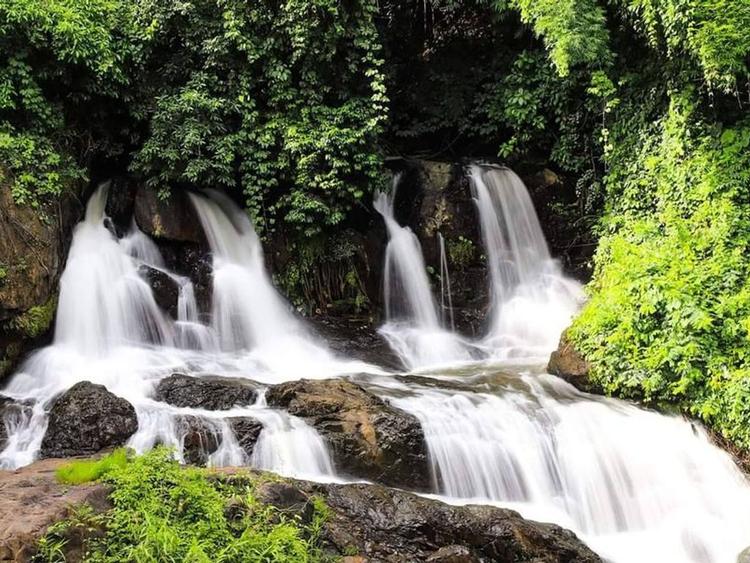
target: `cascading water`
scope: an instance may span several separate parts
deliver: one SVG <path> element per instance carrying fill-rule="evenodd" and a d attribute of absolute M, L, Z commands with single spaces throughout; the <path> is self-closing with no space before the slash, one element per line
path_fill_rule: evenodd
<path fill-rule="evenodd" d="M 440 274 L 441 296 L 441 308 L 443 315 L 443 322 L 446 323 L 446 317 L 449 318 L 451 330 L 455 332 L 455 326 L 452 297 L 450 275 L 449 271 L 444 238 L 441 233 L 438 233 L 438 242 L 440 254 Z"/>
<path fill-rule="evenodd" d="M 425 432 L 436 489 L 452 502 L 493 503 L 514 508 L 527 517 L 557 523 L 574 530 L 601 555 L 619 562 L 663 561 L 704 562 L 731 562 L 750 541 L 750 486 L 729 457 L 710 443 L 704 431 L 684 420 L 640 409 L 621 401 L 585 395 L 559 379 L 548 375 L 493 374 L 489 370 L 486 376 L 473 376 L 470 386 L 462 377 L 462 389 L 410 388 L 392 400 L 396 405 L 419 417 Z"/>
<path fill-rule="evenodd" d="M 375 195 L 374 208 L 383 217 L 389 238 L 385 253 L 384 294 L 387 322 L 380 330 L 409 369 L 417 369 L 471 359 L 468 350 L 454 333 L 445 330 L 441 325 L 440 318 L 432 295 L 419 241 L 411 229 L 399 225 L 395 218 L 394 203 L 399 180 L 398 174 L 394 179 L 392 191 L 388 194 L 379 192 Z"/>
<path fill-rule="evenodd" d="M 31 356 L 2 392 L 20 401 L 5 417 L 9 443 L 0 454 L 1 467 L 16 467 L 34 461 L 45 432 L 50 400 L 83 379 L 100 384 L 134 404 L 140 426 L 127 444 L 141 453 L 159 443 L 173 446 L 181 460 L 188 431 L 183 421 L 197 417 L 218 447 L 206 454 L 211 465 L 249 465 L 285 474 L 321 480 L 336 479 L 325 443 L 312 427 L 285 412 L 267 407 L 262 389 L 255 404 L 222 411 L 175 407 L 150 398 L 158 381 L 177 370 L 198 377 L 206 374 L 248 377 L 266 384 L 300 378 L 371 372 L 359 382 L 419 418 L 425 433 L 436 493 L 451 503 L 490 503 L 515 508 L 527 517 L 555 522 L 574 530 L 595 549 L 612 561 L 734 562 L 738 552 L 750 543 L 750 485 L 726 454 L 711 444 L 704 430 L 682 419 L 647 411 L 623 402 L 584 394 L 538 368 L 581 301 L 580 286 L 564 277 L 548 250 L 524 184 L 509 170 L 475 166 L 470 171 L 491 279 L 492 304 L 487 337 L 473 344 L 446 330 L 431 290 L 418 239 L 395 221 L 392 195 L 377 194 L 375 204 L 389 232 L 384 281 L 388 320 L 382 332 L 410 369 L 419 369 L 422 377 L 392 378 L 366 364 L 338 359 L 308 331 L 276 291 L 264 267 L 261 245 L 248 219 L 229 199 L 215 192 L 191 196 L 213 254 L 213 302 L 210 314 L 200 313 L 191 280 L 169 271 L 155 243 L 135 226 L 119 241 L 105 223 L 106 188 L 92 195 L 85 218 L 76 228 L 61 286 L 54 342 Z M 138 273 L 145 265 L 168 276 L 180 287 L 175 320 L 158 308 L 148 285 Z M 264 427 L 250 456 L 233 434 L 231 421 L 245 417 L 260 421 Z M 442 304 L 451 308 L 444 243 L 441 239 Z M 483 351 L 484 363 L 466 362 Z"/>
<path fill-rule="evenodd" d="M 584 297 L 579 283 L 564 276 L 558 263 L 551 256 L 528 191 L 518 176 L 509 169 L 490 166 L 472 165 L 469 170 L 483 239 L 488 258 L 488 267 L 491 283 L 491 316 L 488 320 L 488 332 L 484 344 L 485 349 L 491 357 L 502 359 L 535 356 L 543 359 L 556 345 L 561 332 L 570 322 Z"/>
<path fill-rule="evenodd" d="M 53 343 L 30 356 L 2 393 L 30 405 L 11 413 L 4 422 L 8 431 L 8 443 L 0 455 L 0 467 L 15 467 L 29 463 L 37 456 L 47 424 L 46 412 L 52 399 L 79 381 L 91 381 L 128 400 L 136 409 L 140 426 L 128 443 L 139 453 L 160 443 L 173 446 L 180 460 L 186 428 L 178 423 L 183 417 L 197 417 L 212 427 L 220 447 L 210 456 L 209 463 L 255 464 L 281 473 L 330 479 L 334 474 L 324 443 L 312 428 L 288 414 L 271 410 L 263 405 L 217 412 L 194 409 L 178 409 L 149 398 L 157 381 L 174 372 L 226 374 L 273 382 L 303 375 L 325 377 L 346 370 L 357 371 L 371 367 L 366 364 L 339 360 L 307 333 L 274 290 L 264 270 L 259 242 L 247 218 L 228 200 L 219 195 L 192 196 L 213 251 L 216 266 L 211 326 L 202 324 L 191 280 L 168 271 L 156 244 L 135 226 L 119 241 L 108 227 L 105 215 L 106 185 L 91 195 L 84 220 L 76 227 L 66 267 L 61 279 L 58 311 Z M 149 284 L 138 274 L 142 265 L 160 271 L 179 285 L 177 319 L 172 319 L 157 306 Z M 234 416 L 249 416 L 266 425 L 259 438 L 258 453 L 249 460 L 238 446 L 225 419 Z"/>

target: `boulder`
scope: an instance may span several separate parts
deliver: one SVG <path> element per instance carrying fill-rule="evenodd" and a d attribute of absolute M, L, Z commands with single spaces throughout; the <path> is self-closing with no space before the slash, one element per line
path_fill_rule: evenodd
<path fill-rule="evenodd" d="M 170 241 L 159 241 L 159 248 L 169 269 L 179 275 L 189 278 L 193 283 L 196 300 L 200 311 L 206 313 L 210 313 L 212 301 L 213 267 L 211 254 L 206 247 L 192 243 L 182 243 Z"/>
<path fill-rule="evenodd" d="M 110 219 L 114 228 L 116 236 L 121 237 L 125 235 L 130 229 L 133 218 L 136 194 L 138 190 L 138 184 L 130 179 L 121 177 L 117 177 L 110 180 L 105 209 L 105 213 Z"/>
<path fill-rule="evenodd" d="M 178 282 L 172 277 L 163 271 L 151 267 L 144 264 L 139 266 L 138 273 L 150 286 L 157 305 L 174 318 L 177 319 L 180 288 Z"/>
<path fill-rule="evenodd" d="M 200 408 L 208 410 L 227 410 L 237 406 L 246 406 L 254 403 L 257 396 L 257 384 L 251 381 L 213 376 L 197 377 L 176 373 L 159 381 L 154 394 L 155 399 L 181 408 Z"/>
<path fill-rule="evenodd" d="M 410 562 L 472 563 L 480 561 L 492 561 L 496 563 L 531 561 L 594 563 L 602 560 L 578 539 L 575 534 L 556 525 L 525 520 L 515 511 L 488 506 L 454 506 L 403 491 L 368 484 L 325 485 L 300 482 L 296 485 L 307 494 L 317 494 L 324 498 L 330 514 L 323 528 L 322 539 L 329 553 L 350 555 L 354 552 L 370 561 L 401 563 Z"/>
<path fill-rule="evenodd" d="M 234 435 L 238 443 L 248 457 L 249 458 L 252 454 L 263 427 L 262 423 L 255 419 L 248 417 L 232 417 L 227 420 Z"/>
<path fill-rule="evenodd" d="M 172 190 L 167 198 L 163 199 L 154 191 L 142 185 L 138 190 L 135 197 L 134 212 L 136 222 L 139 228 L 147 234 L 158 239 L 166 239 L 174 241 L 201 243 L 204 237 L 200 222 L 185 191 L 181 190 Z"/>
<path fill-rule="evenodd" d="M 187 464 L 203 466 L 207 464 L 210 455 L 214 453 L 219 447 L 221 442 L 221 435 L 218 427 L 207 420 L 197 416 L 179 416 L 175 422 L 176 424 L 182 447 L 182 455 Z"/>
<path fill-rule="evenodd" d="M 561 337 L 558 349 L 552 352 L 547 368 L 547 371 L 552 374 L 558 376 L 567 381 L 579 389 L 585 391 L 593 391 L 595 386 L 589 381 L 590 365 L 577 350 L 565 332 Z"/>
<path fill-rule="evenodd" d="M 302 418 L 316 429 L 328 443 L 339 471 L 360 478 L 364 478 L 391 485 L 423 490 L 429 490 L 430 480 L 424 436 L 420 423 L 414 416 L 394 407 L 357 385 L 344 379 L 300 380 L 273 386 L 267 393 L 266 398 L 269 405 L 284 408 L 291 414 Z"/>
<path fill-rule="evenodd" d="M 104 386 L 85 381 L 78 383 L 54 400 L 50 409 L 48 426 L 41 445 L 41 457 L 67 457 L 79 455 L 93 454 L 105 448 L 123 445 L 139 427 L 135 410 L 129 402 L 111 393 Z"/>

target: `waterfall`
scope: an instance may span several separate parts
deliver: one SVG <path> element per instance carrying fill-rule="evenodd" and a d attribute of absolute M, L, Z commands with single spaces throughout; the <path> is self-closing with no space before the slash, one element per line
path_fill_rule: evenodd
<path fill-rule="evenodd" d="M 583 298 L 580 284 L 564 276 L 558 262 L 552 259 L 531 199 L 525 186 L 515 173 L 506 168 L 472 165 L 469 171 L 483 240 L 488 259 L 488 267 L 491 284 L 491 314 L 488 320 L 488 331 L 484 346 L 491 356 L 498 358 L 531 357 L 544 358 L 554 349 L 562 331 L 568 326 Z"/>
<path fill-rule="evenodd" d="M 79 381 L 91 381 L 128 400 L 135 408 L 140 427 L 128 444 L 140 453 L 160 443 L 174 446 L 178 459 L 182 459 L 183 431 L 175 423 L 175 416 L 197 416 L 213 427 L 221 445 L 210 457 L 210 463 L 249 463 L 292 475 L 312 475 L 329 480 L 333 475 L 326 447 L 316 432 L 302 421 L 262 406 L 243 411 L 213 412 L 190 409 L 178 410 L 149 398 L 157 381 L 178 370 L 199 377 L 205 374 L 249 377 L 257 381 L 276 382 L 303 377 L 322 377 L 362 371 L 380 371 L 365 363 L 338 359 L 304 327 L 272 285 L 264 265 L 260 242 L 245 214 L 227 198 L 215 192 L 191 196 L 214 255 L 213 303 L 210 320 L 201 319 L 192 280 L 168 270 L 156 244 L 133 223 L 126 236 L 118 240 L 109 228 L 105 210 L 108 186 L 102 186 L 90 197 L 84 218 L 75 228 L 66 266 L 61 278 L 58 310 L 52 344 L 30 355 L 2 393 L 32 405 L 2 422 L 8 431 L 8 443 L 0 455 L 0 467 L 15 467 L 29 463 L 37 457 L 47 425 L 47 411 L 53 399 Z M 148 283 L 138 273 L 142 264 L 159 271 L 175 282 L 178 288 L 177 319 L 172 319 L 158 307 Z M 244 457 L 225 419 L 230 416 L 251 416 L 269 427 L 261 433 L 259 453 L 251 459 Z"/>
<path fill-rule="evenodd" d="M 530 519 L 554 522 L 574 530 L 601 555 L 619 562 L 663 561 L 708 562 L 732 561 L 750 540 L 750 486 L 726 453 L 711 445 L 704 431 L 680 418 L 661 415 L 622 402 L 583 394 L 559 379 L 546 375 L 522 375 L 520 379 L 508 376 L 475 381 L 481 392 L 411 387 L 391 400 L 398 406 L 418 417 L 424 428 L 436 490 L 453 502 L 490 503 L 514 508 Z"/>
<path fill-rule="evenodd" d="M 174 331 L 154 300 L 149 286 L 139 275 L 128 245 L 121 245 L 104 224 L 107 186 L 96 191 L 88 204 L 85 219 L 76 227 L 66 267 L 61 277 L 58 309 L 55 330 L 54 345 L 72 349 L 86 356 L 104 356 L 122 344 L 155 344 L 172 345 Z"/>
<path fill-rule="evenodd" d="M 269 375 L 261 375 L 262 380 L 276 382 L 291 379 L 329 377 L 333 374 L 371 370 L 372 366 L 359 362 L 340 360 L 331 353 L 326 345 L 311 334 L 274 287 L 266 270 L 261 243 L 247 215 L 226 196 L 216 191 L 208 190 L 205 195 L 191 194 L 190 198 L 197 213 L 213 254 L 213 288 L 212 325 L 218 337 L 220 348 L 225 352 L 239 357 L 242 364 Z"/>
<path fill-rule="evenodd" d="M 470 359 L 468 351 L 456 335 L 443 329 L 432 294 L 419 240 L 410 228 L 400 226 L 395 218 L 394 203 L 399 180 L 398 174 L 394 179 L 392 190 L 389 194 L 381 192 L 375 194 L 374 207 L 384 220 L 389 239 L 385 250 L 383 287 L 387 322 L 380 330 L 409 369 L 416 369 Z"/>
<path fill-rule="evenodd" d="M 437 233 L 440 256 L 440 272 L 441 294 L 441 309 L 443 313 L 443 323 L 447 314 L 450 323 L 451 330 L 455 332 L 455 326 L 452 297 L 450 275 L 448 265 L 444 238 L 441 233 Z"/>

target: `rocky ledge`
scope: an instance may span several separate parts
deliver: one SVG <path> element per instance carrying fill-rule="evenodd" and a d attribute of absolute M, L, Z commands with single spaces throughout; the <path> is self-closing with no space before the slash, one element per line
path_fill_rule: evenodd
<path fill-rule="evenodd" d="M 430 483 L 426 447 L 422 428 L 416 417 L 392 406 L 359 386 L 345 379 L 329 379 L 325 380 L 300 380 L 273 386 L 266 394 L 268 405 L 284 408 L 291 414 L 302 418 L 322 435 L 329 445 L 334 460 L 340 472 L 351 476 L 368 479 L 389 485 L 428 491 Z"/>
<path fill-rule="evenodd" d="M 552 352 L 547 368 L 548 372 L 565 380 L 580 390 L 588 392 L 598 392 L 597 386 L 593 384 L 589 377 L 590 373 L 590 365 L 576 348 L 565 332 L 563 332 L 557 350 Z"/>
<path fill-rule="evenodd" d="M 485 506 L 454 506 L 383 486 L 358 484 L 338 485 L 279 479 L 273 476 L 257 488 L 257 500 L 304 520 L 312 515 L 311 496 L 323 497 L 330 510 L 321 535 L 323 548 L 332 558 L 344 556 L 344 561 L 360 563 L 391 562 L 471 563 L 485 561 L 504 563 L 530 561 L 538 562 L 585 563 L 601 561 L 573 533 L 554 525 L 525 520 L 515 511 Z M 29 561 L 34 553 L 36 543 L 50 525 L 69 516 L 77 506 L 88 504 L 99 513 L 109 509 L 109 488 L 100 484 L 65 486 L 56 482 L 55 471 L 65 461 L 48 459 L 13 472 L 0 470 L 0 561 Z M 262 474 L 237 469 L 207 472 L 207 476 L 223 480 L 227 485 L 242 488 L 247 479 L 262 480 Z"/>

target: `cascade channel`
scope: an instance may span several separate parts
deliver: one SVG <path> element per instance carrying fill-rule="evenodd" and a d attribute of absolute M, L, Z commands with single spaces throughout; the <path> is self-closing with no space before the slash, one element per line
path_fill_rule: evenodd
<path fill-rule="evenodd" d="M 712 444 L 705 430 L 691 421 L 646 410 L 623 401 L 586 394 L 544 371 L 546 359 L 583 300 L 582 286 L 567 277 L 551 256 L 526 186 L 510 169 L 475 164 L 467 169 L 487 260 L 490 301 L 484 336 L 469 339 L 453 330 L 448 268 L 441 236 L 441 296 L 434 296 L 418 237 L 395 219 L 394 202 L 400 179 L 397 175 L 390 193 L 377 193 L 373 205 L 384 221 L 387 233 L 383 278 L 385 321 L 379 330 L 407 370 L 399 372 L 338 355 L 299 318 L 273 284 L 265 266 L 261 242 L 246 214 L 223 194 L 210 190 L 189 195 L 211 251 L 213 292 L 209 315 L 200 314 L 192 281 L 169 270 L 156 244 L 135 225 L 119 240 L 106 225 L 106 184 L 90 197 L 84 220 L 76 227 L 61 284 L 53 343 L 31 354 L 1 392 L 29 407 L 4 419 L 9 439 L 0 456 L 0 467 L 15 468 L 38 458 L 53 399 L 80 381 L 90 381 L 129 401 L 137 411 L 138 429 L 127 444 L 140 453 L 162 443 L 172 446 L 178 459 L 185 461 L 185 417 L 200 418 L 220 445 L 207 457 L 209 466 L 244 465 L 324 482 L 341 479 L 324 438 L 302 419 L 267 405 L 264 387 L 298 379 L 346 377 L 419 419 L 426 439 L 433 495 L 450 503 L 490 504 L 512 508 L 529 518 L 569 527 L 606 560 L 618 562 L 735 562 L 738 553 L 750 544 L 750 485 L 728 454 Z M 153 399 L 158 382 L 176 372 L 198 377 L 213 375 L 250 379 L 261 386 L 254 404 L 225 410 L 177 407 Z M 163 312 L 139 271 L 146 266 L 172 278 L 180 289 L 175 319 Z M 230 421 L 250 417 L 263 426 L 251 456 L 239 445 Z"/>

